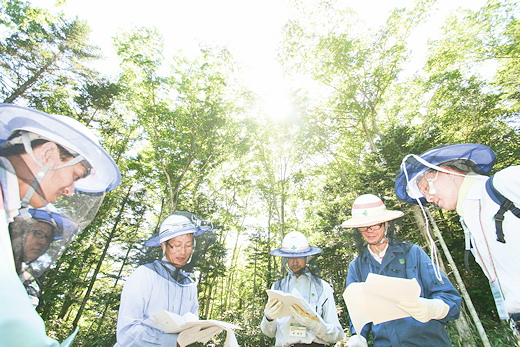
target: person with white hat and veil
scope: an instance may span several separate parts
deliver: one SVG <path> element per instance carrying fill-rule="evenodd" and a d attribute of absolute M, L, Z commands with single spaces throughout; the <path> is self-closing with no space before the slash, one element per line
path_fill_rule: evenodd
<path fill-rule="evenodd" d="M 281 256 L 287 261 L 288 273 L 287 277 L 277 281 L 273 284 L 271 289 L 290 293 L 295 289 L 317 314 L 317 316 L 296 305 L 290 307 L 293 316 L 278 317 L 282 307 L 282 303 L 276 299 L 271 300 L 266 304 L 262 321 L 260 327 L 263 333 L 271 338 L 276 337 L 275 346 L 279 347 L 296 346 L 323 346 L 335 343 L 344 338 L 344 333 L 339 321 L 332 288 L 329 284 L 315 275 L 307 266 L 309 257 L 322 252 L 320 248 L 310 246 L 305 236 L 300 232 L 295 231 L 287 234 L 282 241 L 282 247 L 269 252 L 275 256 Z"/>
<path fill-rule="evenodd" d="M 163 258 L 138 267 L 129 277 L 126 281 L 122 292 L 117 325 L 117 342 L 115 346 L 127 347 L 134 346 L 178 346 L 177 341 L 179 334 L 166 333 L 149 325 L 145 321 L 163 310 L 182 316 L 188 313 L 198 316 L 197 280 L 192 273 L 183 270 L 191 261 L 196 243 L 196 238 L 213 229 L 211 223 L 191 213 L 183 211 L 177 211 L 168 216 L 160 225 L 158 234 L 144 243 L 145 247 L 162 247 Z"/>
<path fill-rule="evenodd" d="M 45 208 L 61 214 L 75 221 L 80 229 L 88 225 L 96 214 L 106 192 L 116 188 L 121 180 L 120 171 L 108 153 L 103 150 L 92 131 L 79 122 L 70 117 L 48 114 L 29 108 L 8 104 L 0 104 L 0 205 L 4 211 L 4 218 L 0 218 L 0 301 L 0 346 L 59 346 L 58 342 L 46 336 L 44 323 L 34 309 L 16 271 L 8 225 L 16 218 L 32 219 L 28 208 Z M 65 346 L 71 342 L 72 337 L 60 345 Z"/>
<path fill-rule="evenodd" d="M 347 342 L 347 346 L 354 347 L 367 346 L 367 342 L 370 332 L 373 332 L 373 346 L 450 346 L 450 341 L 445 326 L 447 322 L 457 319 L 460 312 L 461 298 L 458 292 L 444 274 L 440 271 L 441 279 L 437 278 L 435 267 L 428 255 L 417 245 L 395 241 L 393 237 L 393 226 L 391 222 L 403 216 L 403 211 L 387 210 L 385 205 L 379 197 L 371 194 L 365 194 L 357 197 L 353 204 L 351 218 L 342 223 L 342 228 L 353 228 L 355 233 L 359 233 L 367 244 L 366 248 L 360 248 L 360 254 L 349 265 L 346 283 L 347 288 L 351 283 L 360 282 L 365 282 L 369 273 L 374 273 L 380 275 L 410 279 L 415 278 L 421 287 L 420 300 L 399 303 L 398 307 L 411 316 L 378 324 L 367 323 L 361 332 L 355 331 L 352 323 L 350 328 L 352 335 Z"/>
<path fill-rule="evenodd" d="M 465 234 L 465 244 L 466 248 L 465 261 L 468 268 L 469 253 L 472 253 L 489 281 L 499 318 L 509 320 L 516 337 L 520 340 L 520 270 L 517 247 L 520 243 L 520 165 L 511 166 L 497 172 L 492 177 L 488 176 L 495 163 L 495 154 L 488 146 L 470 143 L 457 144 L 437 146 L 419 155 L 409 154 L 402 159 L 401 170 L 397 176 L 395 186 L 396 195 L 402 200 L 421 206 L 428 202 L 450 211 L 455 210 L 460 217 L 460 221 Z"/>

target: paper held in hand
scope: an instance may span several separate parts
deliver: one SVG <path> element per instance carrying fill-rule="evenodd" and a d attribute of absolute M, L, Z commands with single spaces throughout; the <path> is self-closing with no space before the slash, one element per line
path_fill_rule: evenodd
<path fill-rule="evenodd" d="M 359 282 L 351 283 L 344 291 L 343 296 L 351 320 L 357 333 L 360 333 L 364 325 L 371 322 L 375 324 L 411 316 L 398 307 L 397 304 L 402 301 L 413 300 L 418 300 L 421 290 L 416 278 L 409 279 L 397 278 L 369 273 L 365 282 Z"/>
<path fill-rule="evenodd" d="M 143 323 L 166 333 L 179 333 L 177 343 L 182 347 L 197 342 L 206 343 L 214 336 L 218 334 L 224 329 L 227 333 L 224 347 L 238 347 L 238 345 L 233 329 L 242 329 L 240 326 L 226 322 L 215 320 L 199 320 L 197 316 L 189 312 L 182 316 L 163 310 L 143 322 Z"/>
<path fill-rule="evenodd" d="M 306 311 L 314 315 L 314 316 L 318 316 L 314 309 L 310 307 L 310 306 L 307 302 L 296 289 L 292 289 L 291 293 L 286 293 L 282 291 L 278 290 L 266 290 L 267 296 L 268 294 L 269 301 L 273 299 L 277 299 L 282 302 L 283 305 L 277 318 L 280 318 L 286 316 L 292 316 L 292 311 L 291 313 L 290 307 L 295 304 L 299 306 Z"/>

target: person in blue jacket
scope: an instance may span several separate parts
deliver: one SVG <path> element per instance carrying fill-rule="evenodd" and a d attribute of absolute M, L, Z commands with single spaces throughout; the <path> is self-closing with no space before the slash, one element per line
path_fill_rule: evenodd
<path fill-rule="evenodd" d="M 460 313 L 461 297 L 456 289 L 442 272 L 436 272 L 432 260 L 419 246 L 394 240 L 389 222 L 402 216 L 403 212 L 399 211 L 387 210 L 382 200 L 373 194 L 366 194 L 358 197 L 354 202 L 352 209 L 352 217 L 341 225 L 345 228 L 356 228 L 367 243 L 367 247 L 361 249 L 358 257 L 350 263 L 345 286 L 355 282 L 364 282 L 370 272 L 380 275 L 409 279 L 414 278 L 418 281 L 421 289 L 420 298 L 414 301 L 401 302 L 397 306 L 411 316 L 374 325 L 370 323 L 364 326 L 361 332 L 356 332 L 351 323 L 351 331 L 352 335 L 349 339 L 347 345 L 351 347 L 367 346 L 368 335 L 372 332 L 374 346 L 450 346 L 450 341 L 445 327 L 447 322 L 457 319 Z"/>

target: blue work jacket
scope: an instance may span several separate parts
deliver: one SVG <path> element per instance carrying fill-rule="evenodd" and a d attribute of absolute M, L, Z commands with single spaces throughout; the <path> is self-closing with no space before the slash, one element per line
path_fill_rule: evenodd
<path fill-rule="evenodd" d="M 346 285 L 355 282 L 364 282 L 369 273 L 408 279 L 416 278 L 421 288 L 420 296 L 429 299 L 442 299 L 449 307 L 449 311 L 446 317 L 440 320 L 431 320 L 425 323 L 420 322 L 411 317 L 394 320 L 374 325 L 370 323 L 363 328 L 361 333 L 366 339 L 372 330 L 374 341 L 374 346 L 379 347 L 391 346 L 395 347 L 416 346 L 424 347 L 429 346 L 450 346 L 450 341 L 445 326 L 447 322 L 458 318 L 460 312 L 461 300 L 461 295 L 442 272 L 442 282 L 436 278 L 431 258 L 419 246 L 410 244 L 394 242 L 391 241 L 381 264 L 376 261 L 367 249 L 357 258 L 350 263 L 346 281 Z M 355 334 L 354 328 L 351 323 L 351 332 Z"/>

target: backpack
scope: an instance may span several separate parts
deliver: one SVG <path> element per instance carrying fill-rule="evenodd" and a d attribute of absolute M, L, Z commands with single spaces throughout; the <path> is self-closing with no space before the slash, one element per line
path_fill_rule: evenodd
<path fill-rule="evenodd" d="M 496 189 L 493 184 L 493 175 L 485 182 L 486 190 L 491 199 L 500 206 L 499 210 L 497 212 L 494 216 L 495 224 L 496 228 L 497 240 L 502 243 L 506 243 L 504 236 L 502 224 L 504 220 L 504 215 L 507 211 L 511 211 L 517 218 L 520 218 L 520 208 L 516 207 L 513 202 L 508 199 L 499 192 Z"/>

